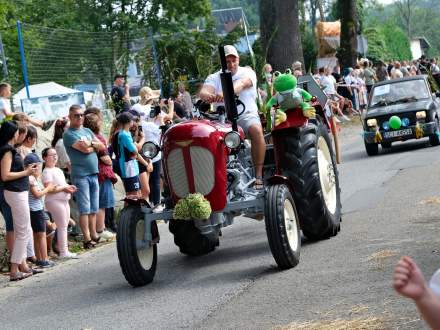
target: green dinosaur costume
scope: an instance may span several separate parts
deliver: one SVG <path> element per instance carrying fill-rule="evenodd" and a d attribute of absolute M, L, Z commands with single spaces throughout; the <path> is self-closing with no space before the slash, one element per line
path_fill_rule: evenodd
<path fill-rule="evenodd" d="M 276 93 L 266 104 L 268 128 L 272 126 L 270 112 L 271 108 L 275 105 L 280 105 L 276 112 L 275 126 L 278 126 L 282 122 L 286 121 L 287 117 L 285 113 L 287 109 L 301 108 L 304 116 L 308 118 L 314 118 L 316 113 L 314 108 L 310 106 L 309 102 L 313 96 L 306 91 L 297 87 L 297 81 L 296 77 L 292 75 L 290 69 L 287 69 L 283 75 L 278 71 L 274 73 L 275 78 L 273 83 L 273 87 Z"/>

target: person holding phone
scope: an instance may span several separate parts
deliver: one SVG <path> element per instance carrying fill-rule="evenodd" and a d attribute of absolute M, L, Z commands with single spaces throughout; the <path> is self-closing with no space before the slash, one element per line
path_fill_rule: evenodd
<path fill-rule="evenodd" d="M 112 99 L 113 105 L 116 115 L 122 112 L 130 110 L 130 106 L 131 106 L 130 102 L 129 85 L 125 83 L 125 76 L 121 74 L 116 74 L 114 78 L 114 83 L 110 94 Z"/>
<path fill-rule="evenodd" d="M 4 190 L 4 196 L 11 209 L 15 238 L 13 248 L 11 252 L 11 262 L 10 281 L 16 281 L 24 279 L 39 271 L 30 269 L 26 262 L 26 248 L 28 243 L 33 235 L 31 227 L 30 213 L 28 193 L 29 189 L 29 176 L 37 173 L 38 169 L 38 164 L 33 164 L 25 169 L 23 159 L 14 146 L 17 142 L 19 137 L 18 124 L 14 121 L 5 121 L 0 128 L 0 175 Z"/>

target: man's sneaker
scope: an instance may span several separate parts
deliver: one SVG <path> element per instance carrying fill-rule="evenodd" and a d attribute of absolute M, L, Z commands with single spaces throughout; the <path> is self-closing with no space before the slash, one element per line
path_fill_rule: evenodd
<path fill-rule="evenodd" d="M 153 209 L 153 213 L 159 213 L 163 212 L 164 208 L 165 207 L 161 204 L 156 205 Z"/>
<path fill-rule="evenodd" d="M 55 266 L 55 263 L 51 261 L 47 260 L 37 260 L 36 263 L 36 265 L 42 268 L 49 268 Z"/>
<path fill-rule="evenodd" d="M 78 259 L 78 257 L 76 253 L 68 252 L 67 251 L 64 255 L 60 255 L 60 259 Z"/>
<path fill-rule="evenodd" d="M 115 235 L 116 234 L 111 233 L 110 231 L 104 230 L 103 232 L 98 234 L 101 239 L 105 241 L 110 241 L 114 239 Z"/>
<path fill-rule="evenodd" d="M 334 119 L 336 123 L 340 123 L 341 122 L 335 115 Z"/>

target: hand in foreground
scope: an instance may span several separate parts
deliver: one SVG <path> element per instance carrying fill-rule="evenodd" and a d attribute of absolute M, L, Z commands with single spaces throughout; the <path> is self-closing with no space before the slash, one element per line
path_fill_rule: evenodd
<path fill-rule="evenodd" d="M 399 261 L 395 268 L 393 280 L 393 286 L 396 291 L 400 294 L 405 297 L 410 298 L 416 301 L 421 299 L 427 294 L 429 289 L 422 273 L 419 268 L 415 263 L 410 257 L 404 256 Z"/>

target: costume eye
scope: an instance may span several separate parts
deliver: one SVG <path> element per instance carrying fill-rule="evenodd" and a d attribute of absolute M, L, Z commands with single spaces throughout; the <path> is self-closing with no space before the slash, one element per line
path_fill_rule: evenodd
<path fill-rule="evenodd" d="M 275 77 L 277 77 L 282 74 L 278 71 L 277 70 L 274 74 Z"/>
<path fill-rule="evenodd" d="M 289 68 L 285 70 L 285 74 L 292 74 L 291 70 Z"/>

